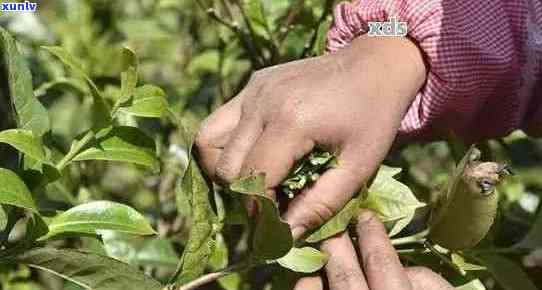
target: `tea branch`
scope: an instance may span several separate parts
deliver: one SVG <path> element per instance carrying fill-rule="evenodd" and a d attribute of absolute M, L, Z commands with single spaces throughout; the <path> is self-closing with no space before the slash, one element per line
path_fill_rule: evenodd
<path fill-rule="evenodd" d="M 251 267 L 250 263 L 242 262 L 241 263 L 233 265 L 224 269 L 220 271 L 207 274 L 200 277 L 186 284 L 178 286 L 172 285 L 166 287 L 162 290 L 193 290 L 199 287 L 217 280 L 228 275 L 250 268 Z"/>
<path fill-rule="evenodd" d="M 443 262 L 453 269 L 459 273 L 461 273 L 461 269 L 455 264 L 445 255 L 442 253 L 437 249 L 435 247 L 430 241 L 426 241 L 425 240 L 424 245 L 426 248 L 427 249 L 436 256 Z"/>
<path fill-rule="evenodd" d="M 256 64 L 257 67 L 263 67 L 263 62 L 260 54 L 254 45 L 252 41 L 241 28 L 238 22 L 233 20 L 231 21 L 225 19 L 220 15 L 218 13 L 214 7 L 207 8 L 201 0 L 197 0 L 196 2 L 201 9 L 206 12 L 206 13 L 210 18 L 229 29 L 237 35 L 247 52 L 253 64 Z"/>
<path fill-rule="evenodd" d="M 313 29 L 313 33 L 309 41 L 305 46 L 301 56 L 301 58 L 305 58 L 305 57 L 309 56 L 309 54 L 314 48 L 318 39 L 319 30 L 320 30 L 322 24 L 331 12 L 333 3 L 335 1 L 331 0 L 326 0 L 325 7 L 324 5 L 324 10 L 321 15 Z"/>
<path fill-rule="evenodd" d="M 83 137 L 81 140 L 76 141 L 69 151 L 59 162 L 56 166 L 57 171 L 62 171 L 73 158 L 92 140 L 95 136 L 93 131 L 88 131 Z"/>
<path fill-rule="evenodd" d="M 264 66 L 266 62 L 261 50 L 255 45 L 253 45 L 257 43 L 255 31 L 242 3 L 238 0 L 235 0 L 234 3 L 238 8 L 244 21 L 246 26 L 248 29 L 248 38 L 251 38 L 246 43 L 253 48 L 251 48 L 257 56 L 259 60 L 258 67 Z"/>
<path fill-rule="evenodd" d="M 429 231 L 428 229 L 416 234 L 402 238 L 392 239 L 392 245 L 396 246 L 408 244 L 417 243 L 424 243 L 426 240 L 426 236 L 428 235 Z"/>

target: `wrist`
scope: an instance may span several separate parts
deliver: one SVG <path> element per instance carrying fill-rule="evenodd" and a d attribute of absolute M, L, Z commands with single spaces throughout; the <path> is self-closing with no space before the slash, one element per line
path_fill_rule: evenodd
<path fill-rule="evenodd" d="M 398 128 L 412 102 L 426 80 L 426 67 L 422 53 L 416 44 L 406 37 L 375 37 L 361 36 L 352 42 L 350 46 L 338 52 L 339 63 L 344 69 L 344 77 L 350 78 L 351 82 L 359 85 L 357 90 L 360 94 L 356 97 L 362 97 L 364 106 L 372 107 L 371 113 L 378 121 L 381 126 L 391 129 L 395 132 Z"/>
<path fill-rule="evenodd" d="M 400 102 L 405 110 L 412 101 L 425 82 L 427 74 L 427 70 L 422 51 L 412 40 L 406 37 L 371 37 L 364 35 L 354 40 L 349 47 L 340 52 L 343 64 L 348 67 L 352 75 L 362 77 L 367 74 L 367 80 L 359 82 L 367 88 L 368 84 L 371 87 L 377 86 L 377 90 L 383 93 L 385 98 L 393 98 Z"/>

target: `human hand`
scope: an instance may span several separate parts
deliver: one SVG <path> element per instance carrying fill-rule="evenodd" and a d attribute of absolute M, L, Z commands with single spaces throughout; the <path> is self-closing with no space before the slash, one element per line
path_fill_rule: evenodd
<path fill-rule="evenodd" d="M 319 226 L 330 218 L 350 200 L 353 195 L 377 168 L 392 144 L 401 120 L 411 101 L 425 80 L 425 67 L 419 50 L 408 38 L 381 38 L 362 36 L 353 42 L 351 46 L 333 54 L 296 61 L 264 69 L 256 72 L 242 92 L 207 118 L 196 139 L 196 144 L 203 167 L 212 178 L 219 181 L 228 182 L 237 177 L 264 172 L 269 195 L 274 196 L 274 189 L 288 174 L 294 163 L 308 153 L 317 145 L 332 151 L 338 156 L 339 167 L 327 170 L 312 187 L 299 194 L 290 204 L 285 216 L 296 239 L 309 229 Z"/>
<path fill-rule="evenodd" d="M 451 290 L 455 288 L 437 274 L 426 268 L 420 267 L 405 268 L 401 264 L 398 256 L 390 241 L 383 225 L 372 213 L 367 211 L 360 215 L 357 228 L 358 244 L 361 254 L 361 264 L 358 260 L 356 252 L 347 232 L 323 242 L 322 249 L 329 254 L 329 260 L 325 268 L 326 275 L 329 283 L 330 290 Z M 294 290 L 323 290 L 323 280 L 319 277 L 307 277 L 298 281 Z"/>
<path fill-rule="evenodd" d="M 542 248 L 538 248 L 530 253 L 530 254 L 523 257 L 523 261 L 522 261 L 524 266 L 530 268 L 537 267 L 541 267 L 542 269 Z"/>

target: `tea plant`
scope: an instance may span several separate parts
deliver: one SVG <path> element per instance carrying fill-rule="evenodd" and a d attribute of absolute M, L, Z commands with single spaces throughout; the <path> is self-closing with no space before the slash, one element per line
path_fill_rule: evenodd
<path fill-rule="evenodd" d="M 386 225 L 393 242 L 404 264 L 431 267 L 461 289 L 537 289 L 537 270 L 527 271 L 518 263 L 523 255 L 541 246 L 542 216 L 533 221 L 538 207 L 524 204 L 538 196 L 542 187 L 539 178 L 542 147 L 539 140 L 530 139 L 517 132 L 501 140 L 492 140 L 469 150 L 456 141 L 410 146 L 396 149 L 359 193 L 332 219 L 295 242 L 288 226 L 281 218 L 280 204 L 265 195 L 265 175 L 246 176 L 226 185 L 213 184 L 201 170 L 191 145 L 200 119 L 240 89 L 253 70 L 294 59 L 322 53 L 333 1 L 244 1 L 89 1 L 57 1 L 47 21 L 54 39 L 25 32 L 17 35 L 18 44 L 7 30 L 0 28 L 4 106 L 0 108 L 7 116 L 0 132 L 2 164 L 0 171 L 0 279 L 3 289 L 218 289 L 291 289 L 297 277 L 318 272 L 325 264 L 328 256 L 317 249 L 320 241 L 351 228 L 361 210 L 372 209 Z M 327 168 L 340 165 L 331 153 L 320 147 L 298 163 L 277 190 L 282 204 L 312 185 Z M 508 177 L 509 169 L 501 162 L 481 162 L 485 160 L 505 160 L 513 165 L 516 176 Z M 257 204 L 257 211 L 246 211 L 248 200 Z"/>

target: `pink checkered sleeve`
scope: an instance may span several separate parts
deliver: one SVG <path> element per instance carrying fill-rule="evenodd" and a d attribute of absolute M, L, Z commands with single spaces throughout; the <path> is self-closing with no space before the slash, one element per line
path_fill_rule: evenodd
<path fill-rule="evenodd" d="M 518 128 L 537 134 L 542 133 L 542 103 L 540 95 L 534 93 L 540 85 L 539 78 L 542 66 L 542 3 L 536 0 L 478 0 L 458 1 L 436 0 L 359 0 L 340 4 L 335 8 L 334 22 L 328 34 L 327 50 L 332 52 L 346 46 L 356 37 L 367 32 L 370 21 L 386 21 L 393 16 L 407 24 L 408 35 L 415 40 L 423 51 L 428 64 L 428 73 L 426 82 L 413 101 L 402 122 L 399 134 L 403 137 L 414 137 L 425 140 L 448 137 L 451 132 L 469 142 L 487 138 L 502 136 Z"/>

